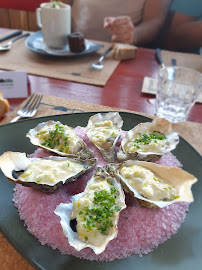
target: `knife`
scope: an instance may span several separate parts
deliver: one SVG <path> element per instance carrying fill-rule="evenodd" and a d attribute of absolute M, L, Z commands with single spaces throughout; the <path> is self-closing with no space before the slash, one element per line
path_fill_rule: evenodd
<path fill-rule="evenodd" d="M 175 58 L 172 58 L 171 61 L 172 64 L 175 68 L 177 66 L 177 62 Z"/>
<path fill-rule="evenodd" d="M 158 47 L 155 51 L 156 58 L 157 60 L 160 64 L 162 68 L 165 68 L 165 64 L 164 64 L 162 59 L 161 56 L 161 49 L 159 48 Z M 170 67 L 168 67 L 167 70 L 168 75 L 168 79 L 171 81 L 174 81 L 175 79 L 175 69 Z M 173 66 L 175 67 L 174 64 Z"/>
<path fill-rule="evenodd" d="M 16 31 L 11 33 L 1 38 L 0 37 L 0 42 L 4 41 L 11 38 L 16 36 L 22 34 L 22 30 L 18 30 Z"/>
<path fill-rule="evenodd" d="M 160 64 L 162 68 L 165 68 L 165 64 L 164 64 L 162 59 L 161 56 L 161 49 L 159 48 L 158 47 L 155 51 L 156 58 L 157 60 Z"/>

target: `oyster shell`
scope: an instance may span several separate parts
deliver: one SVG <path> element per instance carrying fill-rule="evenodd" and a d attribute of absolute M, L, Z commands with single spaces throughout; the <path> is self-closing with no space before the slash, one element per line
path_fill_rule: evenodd
<path fill-rule="evenodd" d="M 5 152 L 0 158 L 0 167 L 2 171 L 8 179 L 16 183 L 19 183 L 25 186 L 29 186 L 34 188 L 39 189 L 45 192 L 53 192 L 57 189 L 64 184 L 69 182 L 74 181 L 80 176 L 90 171 L 97 164 L 97 159 L 89 159 L 85 161 L 68 157 L 51 156 L 44 158 L 27 158 L 25 153 L 15 152 Z"/>
<path fill-rule="evenodd" d="M 179 135 L 172 130 L 172 126 L 170 122 L 162 118 L 157 118 L 151 122 L 141 123 L 129 131 L 127 133 L 124 139 L 122 140 L 120 148 L 117 154 L 117 158 L 119 162 L 127 160 L 136 160 L 155 161 L 159 159 L 162 155 L 169 152 L 175 148 L 179 141 Z"/>
<path fill-rule="evenodd" d="M 107 113 L 99 113 L 90 117 L 88 122 L 87 129 L 87 135 L 89 139 L 99 150 L 104 159 L 109 162 L 113 162 L 114 161 L 115 151 L 115 146 L 117 142 L 121 135 L 121 130 L 123 125 L 123 121 L 118 112 L 111 112 Z"/>
<path fill-rule="evenodd" d="M 49 151 L 53 152 L 61 156 L 67 156 L 76 158 L 87 159 L 93 157 L 93 153 L 88 147 L 82 139 L 77 136 L 72 128 L 66 125 L 64 125 L 58 121 L 57 122 L 53 121 L 49 121 L 38 124 L 35 128 L 30 130 L 26 135 L 30 140 L 32 144 L 45 149 Z"/>
<path fill-rule="evenodd" d="M 187 202 L 193 202 L 193 196 L 191 191 L 191 187 L 197 180 L 194 176 L 183 170 L 176 167 L 171 168 L 149 162 L 133 160 L 129 160 L 123 163 L 115 164 L 107 164 L 106 167 L 107 171 L 113 176 L 120 180 L 123 185 L 125 191 L 128 192 L 137 199 L 140 205 L 150 208 L 158 207 L 162 208 L 171 204 L 182 201 Z"/>
<path fill-rule="evenodd" d="M 125 201 L 125 196 L 120 183 L 116 179 L 112 177 L 100 167 L 97 167 L 97 171 L 88 182 L 84 192 L 71 197 L 71 203 L 58 205 L 55 211 L 54 211 L 56 215 L 60 216 L 62 229 L 65 235 L 68 239 L 70 245 L 74 247 L 78 251 L 87 247 L 92 248 L 96 255 L 102 253 L 105 249 L 108 243 L 117 236 L 118 231 L 117 227 L 120 211 L 126 208 Z"/>

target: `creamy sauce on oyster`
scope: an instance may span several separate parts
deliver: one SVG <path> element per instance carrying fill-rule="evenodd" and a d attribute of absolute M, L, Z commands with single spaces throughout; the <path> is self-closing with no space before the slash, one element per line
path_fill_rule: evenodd
<path fill-rule="evenodd" d="M 54 185 L 61 181 L 64 182 L 66 179 L 71 177 L 83 170 L 83 166 L 80 164 L 65 160 L 65 161 L 43 160 L 44 161 L 40 160 L 38 161 L 32 162 L 28 165 L 26 169 L 18 178 L 18 179 L 23 181 L 26 182 L 35 182 L 39 184 L 45 184 L 53 186 Z"/>
<path fill-rule="evenodd" d="M 130 153 L 135 152 L 145 152 L 162 153 L 165 151 L 164 150 L 168 144 L 169 143 L 167 139 L 164 135 L 157 131 L 153 131 L 152 133 L 147 134 L 143 134 L 139 133 L 133 140 L 129 140 L 124 146 L 124 149 L 125 151 Z"/>
<path fill-rule="evenodd" d="M 117 217 L 118 213 L 122 208 L 116 204 L 116 197 L 119 192 L 109 183 L 107 182 L 107 178 L 104 179 L 99 177 L 96 177 L 92 184 L 85 190 L 85 195 L 81 198 L 74 202 L 73 210 L 71 219 L 77 219 L 77 233 L 80 239 L 83 241 L 98 247 L 104 244 L 105 238 L 109 235 L 111 230 L 113 230 L 113 225 Z"/>
<path fill-rule="evenodd" d="M 41 145 L 45 147 L 57 150 L 64 153 L 73 154 L 77 153 L 80 149 L 81 146 L 79 142 L 80 139 L 76 136 L 75 132 L 71 128 L 66 125 L 53 124 L 51 125 L 46 125 L 42 128 L 40 130 L 37 134 L 37 136 Z"/>
<path fill-rule="evenodd" d="M 112 121 L 108 120 L 104 121 L 94 123 L 93 127 L 87 132 L 87 135 L 91 142 L 93 143 L 100 148 L 102 148 L 106 149 L 111 148 L 111 146 L 119 134 L 119 130 L 115 127 Z"/>
<path fill-rule="evenodd" d="M 120 171 L 121 176 L 125 178 L 127 181 L 128 185 L 132 187 L 134 189 L 140 194 L 144 197 L 150 200 L 157 201 L 171 201 L 178 198 L 179 197 L 176 189 L 172 186 L 168 184 L 162 179 L 160 179 L 151 171 L 150 170 L 138 165 L 133 165 L 129 167 L 123 166 Z"/>

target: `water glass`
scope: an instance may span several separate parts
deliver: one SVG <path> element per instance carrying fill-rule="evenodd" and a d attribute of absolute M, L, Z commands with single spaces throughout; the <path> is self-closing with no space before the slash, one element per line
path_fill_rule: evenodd
<path fill-rule="evenodd" d="M 202 88 L 202 74 L 194 70 L 182 67 L 165 67 L 160 70 L 158 78 L 158 82 L 156 98 L 155 112 L 157 116 L 164 118 L 168 120 L 173 123 L 185 121 L 187 118 L 191 109 L 195 103 L 197 99 Z"/>

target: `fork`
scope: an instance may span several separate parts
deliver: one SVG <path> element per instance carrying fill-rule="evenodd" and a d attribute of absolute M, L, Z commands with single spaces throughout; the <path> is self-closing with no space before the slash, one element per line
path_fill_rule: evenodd
<path fill-rule="evenodd" d="M 32 94 L 26 103 L 21 109 L 17 111 L 17 115 L 10 123 L 16 122 L 17 121 L 21 118 L 28 118 L 33 117 L 36 113 L 40 104 L 41 100 L 43 96 L 43 95 L 36 93 Z"/>

